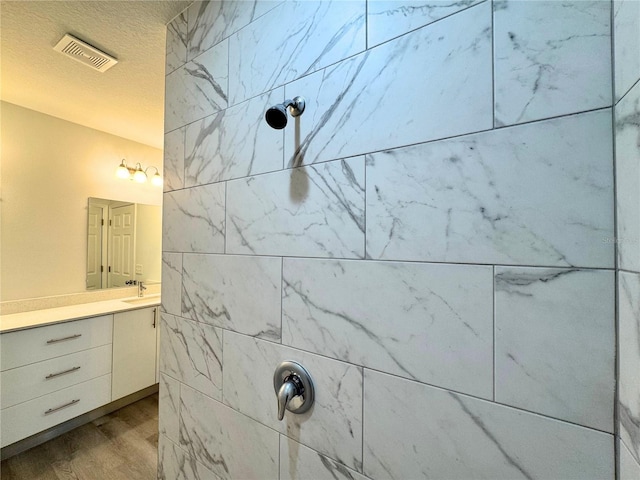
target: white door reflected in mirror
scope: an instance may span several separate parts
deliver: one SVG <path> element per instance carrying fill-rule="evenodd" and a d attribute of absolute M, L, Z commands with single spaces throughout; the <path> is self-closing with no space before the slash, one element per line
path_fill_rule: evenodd
<path fill-rule="evenodd" d="M 161 207 L 107 199 L 89 198 L 87 229 L 87 275 L 86 280 L 87 290 L 115 287 L 123 287 L 138 281 L 150 283 L 161 282 L 161 224 L 162 220 Z"/>

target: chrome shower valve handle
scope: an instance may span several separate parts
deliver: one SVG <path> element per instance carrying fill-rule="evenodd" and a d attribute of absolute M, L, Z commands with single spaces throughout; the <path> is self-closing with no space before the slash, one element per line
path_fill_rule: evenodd
<path fill-rule="evenodd" d="M 274 389 L 276 393 L 278 404 L 278 419 L 283 421 L 285 409 L 298 414 L 304 413 L 310 409 L 314 401 L 314 389 L 312 380 L 306 369 L 296 362 L 289 361 L 285 361 L 278 366 L 274 374 Z"/>

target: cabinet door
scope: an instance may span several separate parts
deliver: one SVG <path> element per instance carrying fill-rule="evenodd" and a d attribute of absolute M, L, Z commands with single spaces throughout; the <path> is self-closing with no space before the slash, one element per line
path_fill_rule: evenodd
<path fill-rule="evenodd" d="M 112 396 L 112 401 L 118 399 L 152 385 L 156 383 L 156 341 L 157 321 L 156 317 L 157 307 L 153 307 L 114 314 L 113 343 Z"/>

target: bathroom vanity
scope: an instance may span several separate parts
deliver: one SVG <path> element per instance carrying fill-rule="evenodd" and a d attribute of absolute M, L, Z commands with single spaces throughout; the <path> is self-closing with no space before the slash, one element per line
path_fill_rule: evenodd
<path fill-rule="evenodd" d="M 148 395 L 150 388 L 157 388 L 158 377 L 159 313 L 160 295 L 146 297 L 95 302 L 0 316 L 0 443 L 3 458 L 7 457 Z"/>

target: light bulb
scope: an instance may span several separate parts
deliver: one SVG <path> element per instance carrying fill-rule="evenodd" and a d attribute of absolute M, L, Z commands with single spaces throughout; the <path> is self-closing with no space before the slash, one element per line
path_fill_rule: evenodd
<path fill-rule="evenodd" d="M 116 177 L 124 179 L 126 179 L 130 177 L 130 173 L 125 164 L 124 161 L 123 161 L 116 170 Z"/>
<path fill-rule="evenodd" d="M 133 175 L 133 180 L 139 183 L 143 183 L 146 182 L 147 178 L 146 174 L 142 170 L 140 165 L 138 163 L 138 166 L 136 170 Z"/>
<path fill-rule="evenodd" d="M 158 172 L 155 173 L 157 174 L 154 174 L 151 180 L 152 184 L 156 186 L 161 186 L 163 185 L 163 181 L 161 176 L 160 176 Z"/>

